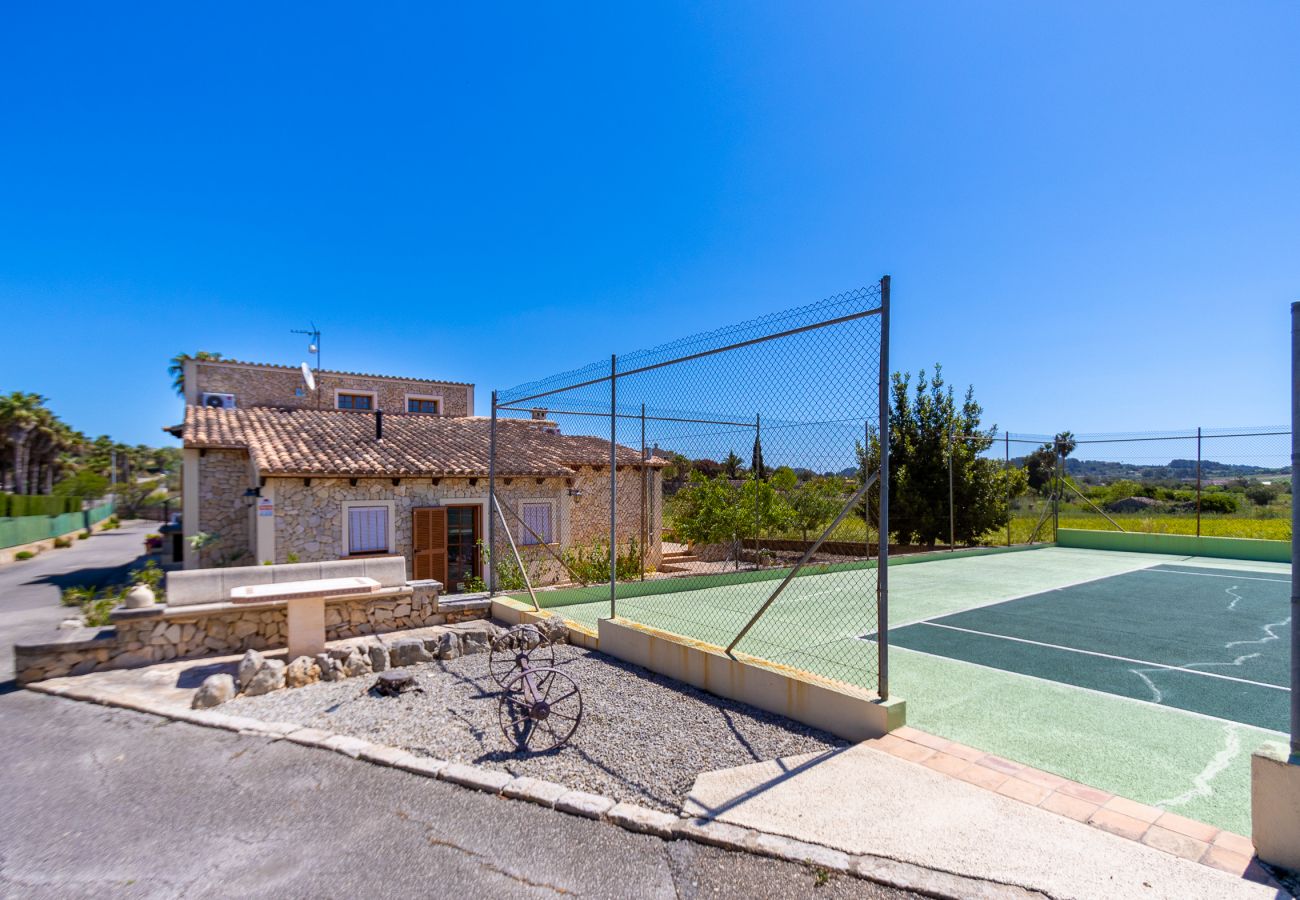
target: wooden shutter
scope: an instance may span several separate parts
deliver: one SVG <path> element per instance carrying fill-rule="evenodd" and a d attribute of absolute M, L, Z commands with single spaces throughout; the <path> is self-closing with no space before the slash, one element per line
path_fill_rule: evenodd
<path fill-rule="evenodd" d="M 447 511 L 443 506 L 413 509 L 413 579 L 434 579 L 446 585 L 447 573 Z"/>

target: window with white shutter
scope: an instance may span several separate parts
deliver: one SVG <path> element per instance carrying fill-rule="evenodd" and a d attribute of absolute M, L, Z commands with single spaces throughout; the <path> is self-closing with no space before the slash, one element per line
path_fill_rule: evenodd
<path fill-rule="evenodd" d="M 388 519 L 389 509 L 385 506 L 355 506 L 348 509 L 348 554 L 384 553 L 389 551 L 388 542 Z"/>
<path fill-rule="evenodd" d="M 524 525 L 521 543 L 525 545 L 531 545 L 554 542 L 553 527 L 553 507 L 550 503 L 542 502 L 526 502 L 521 505 L 521 518 Z"/>

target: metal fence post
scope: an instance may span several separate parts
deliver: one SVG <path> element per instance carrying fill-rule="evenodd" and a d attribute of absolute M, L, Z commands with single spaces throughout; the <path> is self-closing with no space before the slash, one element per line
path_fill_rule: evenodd
<path fill-rule="evenodd" d="M 1053 543 L 1059 539 L 1059 522 L 1060 502 L 1062 491 L 1062 473 L 1064 458 L 1058 445 L 1056 457 L 1056 469 L 1055 488 L 1053 496 Z"/>
<path fill-rule="evenodd" d="M 950 552 L 955 551 L 955 514 L 954 491 L 954 452 L 955 442 L 953 429 L 951 425 L 948 431 L 948 494 L 949 516 L 949 546 Z"/>
<path fill-rule="evenodd" d="M 610 576 L 610 617 L 614 618 L 616 614 L 615 600 L 616 596 L 617 562 L 616 529 L 617 499 L 617 455 L 616 430 L 617 422 L 616 399 L 616 355 L 612 354 L 610 372 L 610 524 L 609 532 Z"/>
<path fill-rule="evenodd" d="M 886 275 L 880 279 L 881 295 L 881 341 L 878 384 L 879 410 L 880 459 L 878 533 L 877 608 L 878 692 L 883 701 L 889 698 L 888 666 L 888 556 L 889 534 L 889 446 L 891 434 L 889 420 L 889 333 L 890 311 L 890 276 Z"/>
<path fill-rule="evenodd" d="M 641 482 L 640 523 L 640 580 L 644 581 L 646 572 L 645 560 L 646 548 L 648 541 L 647 484 L 646 419 L 645 404 L 641 403 L 641 467 L 640 478 Z"/>
<path fill-rule="evenodd" d="M 1293 500 L 1292 505 L 1292 561 L 1290 639 L 1290 674 L 1291 694 L 1290 723 L 1291 727 L 1290 758 L 1293 763 L 1300 763 L 1300 580 L 1297 576 L 1296 567 L 1300 554 L 1300 508 L 1294 501 L 1295 476 L 1300 469 L 1300 302 L 1293 302 L 1291 308 L 1292 319 L 1291 462 Z"/>
<path fill-rule="evenodd" d="M 1196 487 L 1196 535 L 1201 537 L 1201 507 L 1202 485 L 1202 428 L 1198 425 L 1197 430 Z"/>
<path fill-rule="evenodd" d="M 495 489 L 496 459 L 496 449 L 498 393 L 493 389 L 491 396 L 491 408 L 489 442 L 489 491 L 488 514 L 488 563 L 487 584 L 489 597 L 494 596 L 497 582 L 496 568 L 492 563 L 492 556 L 495 552 L 495 532 L 497 503 Z"/>
<path fill-rule="evenodd" d="M 1012 513 L 1011 506 L 1012 498 L 1010 485 L 1008 480 L 1007 487 L 1008 517 L 1007 528 L 1007 545 L 1009 548 L 1012 544 Z M 1009 432 L 1004 431 L 1004 475 L 1009 478 L 1010 463 L 1009 448 Z"/>
<path fill-rule="evenodd" d="M 763 466 L 761 460 L 761 415 L 756 413 L 755 424 L 755 451 L 752 463 L 756 464 L 752 473 L 754 480 L 754 522 L 755 526 L 754 539 L 754 569 L 761 568 L 760 541 L 761 522 L 759 505 L 760 491 L 759 485 L 760 477 Z"/>

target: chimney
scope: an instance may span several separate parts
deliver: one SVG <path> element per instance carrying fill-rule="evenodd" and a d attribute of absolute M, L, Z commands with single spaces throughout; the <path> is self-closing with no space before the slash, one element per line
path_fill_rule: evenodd
<path fill-rule="evenodd" d="M 382 409 L 376 409 L 375 414 L 375 440 L 383 440 L 383 426 Z"/>
<path fill-rule="evenodd" d="M 545 421 L 547 417 L 548 411 L 546 408 L 533 408 L 531 411 L 531 418 L 535 421 Z"/>

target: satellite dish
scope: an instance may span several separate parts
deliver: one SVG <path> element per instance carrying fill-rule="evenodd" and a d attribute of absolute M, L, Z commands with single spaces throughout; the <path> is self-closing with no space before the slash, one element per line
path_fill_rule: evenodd
<path fill-rule="evenodd" d="M 308 390 L 313 391 L 316 389 L 315 379 L 311 369 L 307 363 L 303 362 L 301 365 L 301 369 L 304 380 Z"/>

